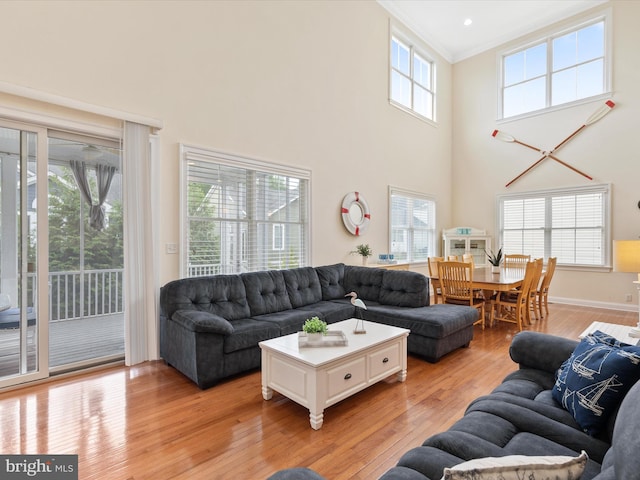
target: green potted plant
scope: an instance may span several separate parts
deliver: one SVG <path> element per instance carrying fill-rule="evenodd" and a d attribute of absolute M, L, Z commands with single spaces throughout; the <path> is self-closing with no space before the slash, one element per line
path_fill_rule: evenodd
<path fill-rule="evenodd" d="M 369 244 L 360 244 L 358 245 L 357 245 L 355 250 L 350 253 L 355 254 L 356 254 L 361 256 L 363 265 L 367 265 L 368 257 L 372 255 L 373 251 Z"/>
<path fill-rule="evenodd" d="M 501 247 L 495 255 L 492 250 L 491 252 L 485 252 L 489 262 L 492 266 L 492 273 L 499 273 L 499 270 L 502 259 L 502 250 Z"/>
<path fill-rule="evenodd" d="M 327 327 L 327 323 L 321 320 L 316 315 L 313 318 L 307 319 L 303 325 L 303 330 L 307 335 L 310 342 L 316 342 L 322 340 L 322 336 L 326 334 L 328 329 Z"/>

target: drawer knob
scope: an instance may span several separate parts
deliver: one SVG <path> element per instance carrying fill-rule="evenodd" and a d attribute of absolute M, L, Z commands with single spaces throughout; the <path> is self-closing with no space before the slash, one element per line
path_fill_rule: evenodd
<path fill-rule="evenodd" d="M 351 378 L 352 376 L 352 374 L 348 373 L 344 376 L 345 381 L 346 380 L 347 380 Z"/>
<path fill-rule="evenodd" d="M 389 362 L 389 358 L 387 357 L 386 356 L 383 360 L 383 363 L 387 363 Z"/>

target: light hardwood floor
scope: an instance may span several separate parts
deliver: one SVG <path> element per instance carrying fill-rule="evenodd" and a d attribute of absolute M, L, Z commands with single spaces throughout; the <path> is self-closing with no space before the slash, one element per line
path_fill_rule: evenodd
<path fill-rule="evenodd" d="M 509 343 L 516 330 L 510 323 L 483 330 L 478 325 L 470 348 L 457 350 L 434 364 L 409 356 L 407 382 L 384 381 L 327 409 L 323 428 L 315 432 L 310 426 L 307 410 L 276 393 L 271 401 L 262 400 L 259 371 L 245 374 L 203 391 L 176 371 L 160 362 L 150 362 L 134 367 L 117 367 L 57 380 L 0 394 L 0 454 L 78 454 L 80 479 L 263 479 L 279 469 L 295 466 L 308 466 L 329 479 L 374 479 L 393 466 L 405 451 L 419 444 L 429 436 L 445 429 L 461 416 L 471 400 L 490 391 L 516 366 L 508 357 Z M 594 320 L 634 326 L 638 318 L 636 313 L 566 306 L 553 304 L 549 317 L 537 322 L 529 329 L 575 338 Z"/>

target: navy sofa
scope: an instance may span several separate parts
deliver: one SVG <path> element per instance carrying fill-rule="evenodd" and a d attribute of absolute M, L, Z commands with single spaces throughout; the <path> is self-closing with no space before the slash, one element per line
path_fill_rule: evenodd
<path fill-rule="evenodd" d="M 340 263 L 335 265 L 254 272 L 235 275 L 219 275 L 175 280 L 162 287 L 160 295 L 160 352 L 163 359 L 204 389 L 227 377 L 260 367 L 261 355 L 258 342 L 300 331 L 305 320 L 316 315 L 329 324 L 354 317 L 357 310 L 344 295 L 354 290 L 365 303 L 368 309 L 357 312 L 366 320 L 409 329 L 408 352 L 434 362 L 450 351 L 468 345 L 473 337 L 473 324 L 478 318 L 477 310 L 471 307 L 454 305 L 429 305 L 429 278 L 416 272 L 389 270 L 345 265 Z"/>
<path fill-rule="evenodd" d="M 444 470 L 469 460 L 486 457 L 501 457 L 511 455 L 559 455 L 576 457 L 583 450 L 590 457 L 580 480 L 640 480 L 640 381 L 634 384 L 619 405 L 606 419 L 606 425 L 596 437 L 583 432 L 570 413 L 554 400 L 552 395 L 557 371 L 579 343 L 573 340 L 536 332 L 524 331 L 514 336 L 509 355 L 519 365 L 519 369 L 510 374 L 489 395 L 481 397 L 472 402 L 463 416 L 447 431 L 432 436 L 403 455 L 395 466 L 381 476 L 380 480 L 438 480 L 442 478 Z M 307 468 L 299 467 L 280 471 L 269 477 L 270 480 L 323 480 L 322 476 Z"/>

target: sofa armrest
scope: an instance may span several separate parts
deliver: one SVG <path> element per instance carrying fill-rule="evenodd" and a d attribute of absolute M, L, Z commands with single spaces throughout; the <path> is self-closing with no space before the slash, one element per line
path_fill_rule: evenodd
<path fill-rule="evenodd" d="M 552 373 L 556 372 L 563 362 L 568 359 L 579 342 L 575 340 L 532 331 L 524 331 L 517 334 L 513 339 L 510 348 L 510 356 L 512 360 L 520 365 L 520 368 L 533 368 Z"/>
<path fill-rule="evenodd" d="M 207 333 L 215 333 L 223 335 L 229 335 L 233 333 L 234 329 L 230 322 L 220 316 L 206 312 L 197 310 L 178 310 L 172 315 L 171 320 L 191 331 Z"/>

